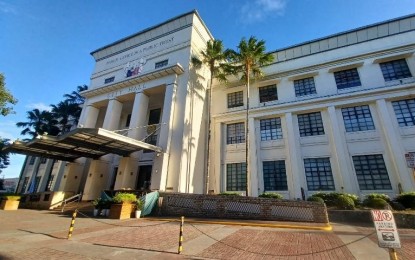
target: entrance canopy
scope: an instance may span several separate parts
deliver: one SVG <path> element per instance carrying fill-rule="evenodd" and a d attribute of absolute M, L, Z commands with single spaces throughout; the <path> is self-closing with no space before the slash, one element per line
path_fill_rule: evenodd
<path fill-rule="evenodd" d="M 17 141 L 3 149 L 7 152 L 16 153 L 29 155 L 66 161 L 73 161 L 78 158 L 85 157 L 95 159 L 107 154 L 116 154 L 122 156 L 128 156 L 132 153 L 139 150 L 146 149 L 161 153 L 162 149 L 159 147 L 118 134 L 111 131 L 100 128 L 78 128 L 64 135 L 56 137 L 52 136 L 39 136 L 35 139 L 29 142 L 23 142 Z"/>

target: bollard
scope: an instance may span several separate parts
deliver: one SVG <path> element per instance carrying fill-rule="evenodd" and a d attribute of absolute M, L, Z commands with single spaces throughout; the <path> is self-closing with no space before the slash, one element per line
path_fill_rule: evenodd
<path fill-rule="evenodd" d="M 183 248 L 182 249 L 183 236 L 183 232 L 184 220 L 184 216 L 181 217 L 180 230 L 179 241 L 178 254 L 180 254 L 182 252 Z"/>
<path fill-rule="evenodd" d="M 76 217 L 77 213 L 77 209 L 75 209 L 74 214 L 73 212 L 71 223 L 70 225 L 67 239 L 70 239 L 72 235 L 73 230 Z"/>
<path fill-rule="evenodd" d="M 396 250 L 393 248 L 389 248 L 389 255 L 391 260 L 398 260 L 398 258 Z"/>

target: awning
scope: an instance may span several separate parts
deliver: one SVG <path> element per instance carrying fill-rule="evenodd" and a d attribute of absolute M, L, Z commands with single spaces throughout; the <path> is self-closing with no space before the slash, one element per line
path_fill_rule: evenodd
<path fill-rule="evenodd" d="M 107 154 L 116 154 L 122 156 L 128 156 L 132 153 L 144 149 L 152 150 L 156 152 L 162 152 L 161 148 L 150 144 L 127 137 L 101 128 L 79 128 L 60 136 L 56 137 L 47 135 L 39 136 L 35 139 L 29 142 L 16 141 L 2 150 L 7 152 L 23 154 L 66 161 L 73 161 L 78 158 L 83 157 L 95 159 Z"/>

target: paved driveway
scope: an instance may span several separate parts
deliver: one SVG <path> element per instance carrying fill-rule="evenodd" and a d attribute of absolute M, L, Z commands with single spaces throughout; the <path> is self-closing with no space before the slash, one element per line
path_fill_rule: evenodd
<path fill-rule="evenodd" d="M 174 221 L 148 220 L 144 219 L 114 220 L 99 218 L 90 218 L 78 213 L 72 238 L 66 240 L 71 219 L 68 215 L 61 215 L 55 212 L 20 209 L 16 211 L 0 211 L 0 259 L 184 259 L 366 259 L 389 259 L 387 251 L 378 247 L 373 228 L 333 224 L 333 231 L 318 231 L 298 229 L 255 227 L 220 224 L 206 224 L 185 222 L 183 251 L 181 255 L 177 254 L 179 234 L 179 223 Z M 402 249 L 397 249 L 400 259 L 415 259 L 415 230 L 400 230 Z"/>

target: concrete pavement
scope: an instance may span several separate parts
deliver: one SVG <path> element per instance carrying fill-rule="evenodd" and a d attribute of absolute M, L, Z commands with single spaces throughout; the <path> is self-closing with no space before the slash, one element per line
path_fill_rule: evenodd
<path fill-rule="evenodd" d="M 179 231 L 179 223 L 174 221 L 149 220 L 145 219 L 115 220 L 100 218 L 90 218 L 79 214 L 75 222 L 74 231 L 70 240 L 66 240 L 71 219 L 69 215 L 62 215 L 55 212 L 20 209 L 16 211 L 0 211 L 0 259 L 239 259 L 375 259 L 389 259 L 387 250 L 378 247 L 373 227 L 363 227 L 332 223 L 332 231 L 322 230 L 279 228 L 263 226 L 242 226 L 236 225 L 238 221 L 228 224 L 223 222 L 212 224 L 207 220 L 202 223 L 194 223 L 185 220 L 183 251 L 181 255 L 177 254 Z M 399 259 L 415 259 L 415 230 L 399 230 L 401 237 L 402 248 L 397 250 Z"/>

